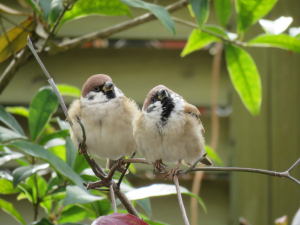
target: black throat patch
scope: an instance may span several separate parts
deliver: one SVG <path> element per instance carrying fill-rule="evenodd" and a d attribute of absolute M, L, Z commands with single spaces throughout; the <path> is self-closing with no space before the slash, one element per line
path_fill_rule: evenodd
<path fill-rule="evenodd" d="M 163 98 L 161 102 L 162 106 L 162 109 L 161 120 L 163 123 L 163 125 L 166 124 L 167 121 L 170 116 L 172 111 L 175 107 L 175 105 L 172 99 L 167 97 Z"/>

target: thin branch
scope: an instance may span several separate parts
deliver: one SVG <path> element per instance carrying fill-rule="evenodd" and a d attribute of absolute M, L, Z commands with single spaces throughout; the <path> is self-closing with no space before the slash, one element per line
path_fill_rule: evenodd
<path fill-rule="evenodd" d="M 117 213 L 117 210 L 115 198 L 113 187 L 113 185 L 112 183 L 109 187 L 111 196 L 112 204 L 114 213 Z"/>
<path fill-rule="evenodd" d="M 125 170 L 123 171 L 121 175 L 117 184 L 118 189 L 119 188 L 124 177 L 128 169 L 129 169 L 130 163 L 127 163 L 126 166 Z M 131 158 L 135 158 L 133 157 L 137 154 L 136 153 L 135 151 L 131 157 Z"/>
<path fill-rule="evenodd" d="M 154 13 L 148 13 L 141 16 L 137 17 L 133 19 L 116 25 L 103 30 L 79 37 L 63 43 L 59 44 L 60 47 L 64 47 L 71 48 L 79 47 L 94 40 L 98 38 L 106 38 L 114 34 L 128 29 L 147 22 L 150 21 L 158 19 L 152 14 Z M 188 0 L 181 0 L 179 1 L 166 7 L 165 9 L 170 12 L 170 13 L 175 11 L 188 5 Z"/>
<path fill-rule="evenodd" d="M 287 171 L 289 172 L 293 170 L 300 162 L 300 157 Z"/>
<path fill-rule="evenodd" d="M 25 27 L 21 25 L 14 22 L 8 18 L 1 14 L 0 13 L 0 17 L 4 18 L 3 19 L 17 27 L 21 28 L 21 29 L 30 33 L 34 32 L 33 31 L 28 29 L 28 28 Z"/>
<path fill-rule="evenodd" d="M 174 181 L 176 189 L 178 200 L 182 214 L 184 222 L 185 225 L 190 225 L 188 219 L 185 208 L 183 202 L 180 190 L 178 178 L 178 175 L 175 175 L 174 177 Z"/>
<path fill-rule="evenodd" d="M 204 28 L 201 28 L 201 31 L 207 33 L 220 39 L 225 43 L 234 44 L 244 47 L 248 46 L 247 45 L 247 43 L 236 40 L 230 40 L 226 38 L 223 37 L 223 36 L 209 30 Z M 199 26 L 197 24 L 181 19 L 176 17 L 172 17 L 172 18 L 175 22 L 189 26 L 193 28 L 199 29 Z"/>
<path fill-rule="evenodd" d="M 110 180 L 106 179 L 113 175 L 113 171 L 110 171 L 110 174 L 106 176 L 106 174 L 100 167 L 93 159 L 89 157 L 88 153 L 86 151 L 82 151 L 82 153 L 90 166 L 97 177 L 98 177 L 104 181 L 109 181 L 106 187 L 113 187 L 113 190 L 122 203 L 129 213 L 139 218 L 141 218 L 140 217 L 138 213 L 126 196 L 119 188 L 118 190 L 116 183 L 110 177 Z M 43 64 L 32 45 L 32 43 L 29 37 L 28 38 L 28 45 L 29 45 L 32 52 L 33 53 L 48 79 L 48 81 L 51 85 L 55 92 L 55 93 L 59 99 L 61 99 L 60 103 L 63 108 L 65 104 L 60 93 L 57 88 L 53 80 Z M 82 124 L 81 128 L 84 129 L 84 125 L 83 123 L 79 117 L 79 122 L 81 122 Z M 68 118 L 68 110 L 64 113 L 66 114 L 66 118 Z M 70 121 L 68 121 L 70 125 L 70 129 L 72 129 L 72 127 Z M 83 185 L 87 186 L 86 184 Z"/>
<path fill-rule="evenodd" d="M 5 37 L 11 51 L 14 58 L 15 59 L 17 59 L 17 57 L 12 45 L 10 41 L 4 26 L 3 23 L 1 16 L 0 19 L 0 24 Z"/>
<path fill-rule="evenodd" d="M 38 220 L 37 219 L 38 213 L 38 207 L 40 202 L 39 193 L 37 178 L 37 174 L 35 172 L 34 176 L 34 180 L 36 188 L 36 202 L 34 204 L 34 221 Z"/>

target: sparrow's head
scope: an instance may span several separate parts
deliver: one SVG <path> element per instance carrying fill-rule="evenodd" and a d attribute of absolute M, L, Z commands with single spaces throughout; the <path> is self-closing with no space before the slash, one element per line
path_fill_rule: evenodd
<path fill-rule="evenodd" d="M 120 96 L 124 94 L 113 84 L 112 80 L 109 76 L 102 74 L 97 74 L 99 75 L 94 75 L 87 79 L 87 80 L 83 86 L 81 94 L 81 97 L 87 101 L 96 102 L 106 102 L 110 100 Z"/>
<path fill-rule="evenodd" d="M 156 113 L 154 112 L 160 113 L 161 119 L 164 123 L 167 120 L 175 106 L 174 102 L 173 97 L 175 93 L 171 90 L 163 85 L 159 85 L 155 87 L 148 93 L 148 94 L 143 106 L 143 111 L 145 111 L 148 113 Z"/>

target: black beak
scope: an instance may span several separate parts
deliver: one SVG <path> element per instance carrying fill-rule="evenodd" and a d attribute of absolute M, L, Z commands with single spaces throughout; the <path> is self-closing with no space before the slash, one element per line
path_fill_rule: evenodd
<path fill-rule="evenodd" d="M 114 84 L 112 82 L 108 81 L 107 81 L 103 87 L 103 91 L 105 92 L 110 91 L 114 89 Z"/>
<path fill-rule="evenodd" d="M 159 89 L 157 92 L 158 98 L 160 101 L 164 99 L 166 97 L 168 97 L 169 99 L 170 95 L 169 92 L 167 90 L 163 89 Z"/>

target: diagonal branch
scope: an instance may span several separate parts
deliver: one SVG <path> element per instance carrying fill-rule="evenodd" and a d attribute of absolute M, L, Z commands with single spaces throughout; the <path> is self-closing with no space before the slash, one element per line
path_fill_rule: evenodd
<path fill-rule="evenodd" d="M 188 219 L 185 208 L 183 202 L 180 190 L 178 178 L 178 175 L 175 175 L 174 177 L 174 181 L 176 189 L 178 199 L 179 203 L 183 218 L 184 222 L 185 225 L 190 225 Z"/>

